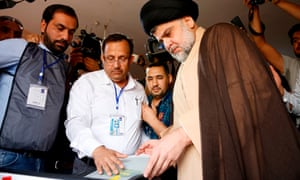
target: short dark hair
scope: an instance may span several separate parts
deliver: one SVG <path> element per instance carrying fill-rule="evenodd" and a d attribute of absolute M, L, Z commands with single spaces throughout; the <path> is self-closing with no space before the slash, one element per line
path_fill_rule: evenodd
<path fill-rule="evenodd" d="M 77 24 L 76 28 L 78 28 L 79 24 L 78 18 L 75 11 L 72 7 L 66 5 L 58 4 L 54 4 L 49 6 L 44 10 L 42 17 L 42 21 L 43 20 L 47 23 L 48 23 L 52 20 L 55 13 L 57 12 L 61 12 L 65 14 L 75 18 L 77 22 Z"/>
<path fill-rule="evenodd" d="M 0 16 L 0 22 L 7 21 L 13 22 L 17 24 L 20 30 L 23 31 L 24 28 L 22 22 L 17 19 L 13 17 L 9 16 Z"/>
<path fill-rule="evenodd" d="M 163 67 L 164 70 L 166 74 L 167 74 L 171 73 L 169 72 L 169 68 L 167 64 L 165 62 L 161 61 L 157 61 L 157 62 L 150 63 L 147 67 L 146 69 L 153 67 Z"/>
<path fill-rule="evenodd" d="M 300 31 L 300 24 L 296 24 L 294 25 L 289 29 L 288 34 L 288 35 L 290 39 L 291 45 L 293 42 L 293 34 L 296 32 Z"/>
<path fill-rule="evenodd" d="M 107 43 L 112 42 L 116 42 L 124 40 L 127 41 L 127 42 L 129 46 L 130 52 L 130 56 L 133 52 L 133 49 L 134 47 L 132 39 L 131 39 L 124 35 L 119 33 L 115 33 L 108 35 L 102 42 L 102 52 L 104 52 L 105 48 Z"/>

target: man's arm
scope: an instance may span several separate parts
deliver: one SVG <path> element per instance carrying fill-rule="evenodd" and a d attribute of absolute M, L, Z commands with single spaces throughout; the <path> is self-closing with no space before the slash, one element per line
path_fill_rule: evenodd
<path fill-rule="evenodd" d="M 284 0 L 273 0 L 272 3 L 289 14 L 298 19 L 300 19 L 300 5 L 296 4 L 295 3 Z"/>
<path fill-rule="evenodd" d="M 156 116 L 155 112 L 146 104 L 143 104 L 142 107 L 142 112 L 143 120 L 152 127 L 155 133 L 160 137 L 161 137 L 161 133 L 165 131 L 167 128 Z"/>
<path fill-rule="evenodd" d="M 92 119 L 89 105 L 93 95 L 88 91 L 90 85 L 84 80 L 78 80 L 73 86 L 71 90 L 68 104 L 67 109 L 67 119 L 65 122 L 66 134 L 71 143 L 71 147 L 76 150 L 80 158 L 86 156 L 92 157 L 92 154 L 95 149 L 103 144 L 95 139 L 91 130 Z"/>
<path fill-rule="evenodd" d="M 5 40 L 1 40 L 0 43 L 0 68 L 3 69 L 8 67 L 12 67 L 17 64 L 18 64 L 23 53 L 23 52 L 25 49 L 28 42 L 23 39 L 9 39 Z"/>
<path fill-rule="evenodd" d="M 269 44 L 266 41 L 263 33 L 264 31 L 263 25 L 262 25 L 259 13 L 259 9 L 258 6 L 254 6 L 253 8 L 252 6 L 252 20 L 249 21 L 249 28 L 250 28 L 254 31 L 260 34 L 261 35 L 254 35 L 252 36 L 255 43 L 262 53 L 269 63 L 272 65 L 282 73 L 284 73 L 284 61 L 282 55 L 274 48 Z"/>

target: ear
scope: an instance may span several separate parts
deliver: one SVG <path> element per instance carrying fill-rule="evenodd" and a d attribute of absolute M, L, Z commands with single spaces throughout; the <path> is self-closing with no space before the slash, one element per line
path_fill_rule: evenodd
<path fill-rule="evenodd" d="M 47 26 L 47 22 L 46 24 L 45 20 L 42 20 L 40 26 L 40 30 L 41 34 L 44 34 Z"/>
<path fill-rule="evenodd" d="M 135 57 L 132 55 L 131 55 L 128 60 L 130 65 L 131 64 L 132 64 Z"/>
<path fill-rule="evenodd" d="M 195 22 L 191 16 L 184 16 L 183 19 L 184 22 L 189 28 L 194 29 L 196 24 L 195 23 Z"/>
<path fill-rule="evenodd" d="M 103 65 L 104 63 L 104 56 L 105 55 L 101 54 L 101 59 Z"/>
<path fill-rule="evenodd" d="M 173 78 L 172 74 L 168 74 L 169 84 L 169 85 L 173 83 Z"/>

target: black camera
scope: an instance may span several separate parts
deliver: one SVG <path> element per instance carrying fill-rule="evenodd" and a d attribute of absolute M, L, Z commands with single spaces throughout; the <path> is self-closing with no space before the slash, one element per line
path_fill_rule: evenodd
<path fill-rule="evenodd" d="M 251 5 L 259 5 L 265 3 L 265 0 L 252 0 L 250 1 Z M 272 0 L 268 0 L 270 1 Z"/>
<path fill-rule="evenodd" d="M 81 35 L 80 34 L 79 37 L 81 41 L 82 42 L 78 43 L 74 41 L 71 44 L 72 47 L 80 47 L 84 57 L 88 57 L 92 58 L 96 60 L 100 60 L 101 50 L 101 45 L 100 43 L 101 39 L 97 37 L 94 33 L 87 33 L 86 30 L 83 29 L 80 31 Z"/>
<path fill-rule="evenodd" d="M 146 47 L 146 51 L 147 51 L 146 55 L 147 59 L 151 62 L 153 62 L 155 59 L 156 58 L 160 60 L 165 61 L 172 60 L 173 58 L 166 50 L 162 42 L 157 41 L 154 37 L 150 37 L 147 42 Z"/>

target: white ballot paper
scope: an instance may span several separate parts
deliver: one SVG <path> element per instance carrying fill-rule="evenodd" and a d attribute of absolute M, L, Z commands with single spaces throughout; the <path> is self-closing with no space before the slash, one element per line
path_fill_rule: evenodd
<path fill-rule="evenodd" d="M 149 159 L 149 155 L 143 154 L 137 156 L 135 155 L 129 156 L 126 158 L 122 159 L 123 165 L 124 163 L 125 168 L 120 170 L 120 173 L 117 175 L 109 176 L 105 174 L 101 175 L 96 171 L 93 172 L 84 177 L 88 178 L 97 179 L 117 180 L 127 180 L 137 175 L 142 175 L 147 164 Z"/>

